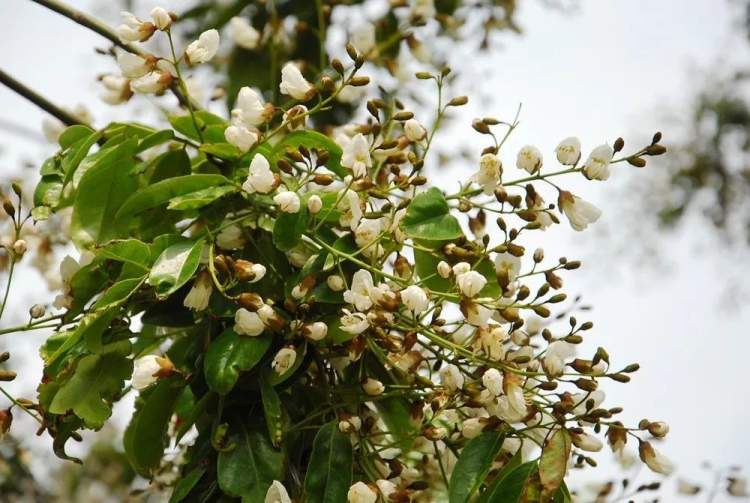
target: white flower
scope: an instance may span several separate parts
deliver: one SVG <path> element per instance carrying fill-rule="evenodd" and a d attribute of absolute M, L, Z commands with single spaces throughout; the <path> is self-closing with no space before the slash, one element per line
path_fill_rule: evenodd
<path fill-rule="evenodd" d="M 187 59 L 190 64 L 199 64 L 208 62 L 214 57 L 218 50 L 220 41 L 219 33 L 215 28 L 202 32 L 198 39 L 189 44 L 185 52 Z"/>
<path fill-rule="evenodd" d="M 371 308 L 373 304 L 372 293 L 375 288 L 372 276 L 369 271 L 361 269 L 354 273 L 350 289 L 345 291 L 343 295 L 344 301 L 353 305 L 357 311 L 365 311 Z"/>
<path fill-rule="evenodd" d="M 425 291 L 417 285 L 410 285 L 410 286 L 401 291 L 400 294 L 401 299 L 406 308 L 415 315 L 419 315 L 426 310 L 429 304 L 429 300 Z"/>
<path fill-rule="evenodd" d="M 161 7 L 156 7 L 151 10 L 150 14 L 154 24 L 158 29 L 164 31 L 168 30 L 173 20 L 169 12 L 165 9 Z"/>
<path fill-rule="evenodd" d="M 495 258 L 495 269 L 497 274 L 506 276 L 509 282 L 513 282 L 517 277 L 520 272 L 521 266 L 521 259 L 507 252 L 505 253 L 498 253 Z"/>
<path fill-rule="evenodd" d="M 639 453 L 641 460 L 653 471 L 665 475 L 671 474 L 674 470 L 674 465 L 670 460 L 654 449 L 650 442 L 643 441 L 639 443 Z"/>
<path fill-rule="evenodd" d="M 208 273 L 204 271 L 205 272 L 200 273 L 191 289 L 183 301 L 183 305 L 188 308 L 198 311 L 201 311 L 207 308 L 212 291 L 212 282 Z"/>
<path fill-rule="evenodd" d="M 362 384 L 363 389 L 367 395 L 374 396 L 379 395 L 383 393 L 385 389 L 384 385 L 378 380 L 371 378 L 367 378 Z"/>
<path fill-rule="evenodd" d="M 151 354 L 136 359 L 134 363 L 134 368 L 131 380 L 132 387 L 139 391 L 146 388 L 155 382 L 161 376 L 168 376 L 174 369 L 172 362 L 166 357 L 161 357 Z"/>
<path fill-rule="evenodd" d="M 325 338 L 328 331 L 328 327 L 325 323 L 321 321 L 317 321 L 310 324 L 305 325 L 302 330 L 304 335 L 308 338 L 314 341 L 319 341 Z"/>
<path fill-rule="evenodd" d="M 331 290 L 336 292 L 344 290 L 345 286 L 345 282 L 341 276 L 335 274 L 327 277 L 326 282 L 327 285 Z"/>
<path fill-rule="evenodd" d="M 436 11 L 434 3 L 434 0 L 410 0 L 411 9 L 411 13 L 413 17 L 425 18 L 425 19 L 434 17 L 436 15 Z"/>
<path fill-rule="evenodd" d="M 248 175 L 242 186 L 243 190 L 249 193 L 259 192 L 265 194 L 270 192 L 274 189 L 276 182 L 275 176 L 270 169 L 270 165 L 267 159 L 261 154 L 256 154 L 253 158 L 250 164 Z"/>
<path fill-rule="evenodd" d="M 318 195 L 314 194 L 310 196 L 307 202 L 307 207 L 310 214 L 316 214 L 320 212 L 322 208 L 323 204 L 322 199 Z"/>
<path fill-rule="evenodd" d="M 261 318 L 258 313 L 250 311 L 244 308 L 241 308 L 235 312 L 235 322 L 234 329 L 237 333 L 242 335 L 257 336 L 261 334 L 265 330 L 265 326 Z"/>
<path fill-rule="evenodd" d="M 343 153 L 341 161 L 341 165 L 351 170 L 355 178 L 361 178 L 367 174 L 367 169 L 372 166 L 369 143 L 363 134 L 359 133 L 352 138 L 352 139 L 342 146 Z"/>
<path fill-rule="evenodd" d="M 298 104 L 285 111 L 283 115 L 283 122 L 290 131 L 301 130 L 305 129 L 307 126 L 307 120 L 309 112 L 308 108 L 304 105 Z"/>
<path fill-rule="evenodd" d="M 117 105 L 126 102 L 132 95 L 132 91 L 130 88 L 130 82 L 127 78 L 113 75 L 106 75 L 100 78 L 105 90 L 100 97 L 104 102 L 111 105 Z"/>
<path fill-rule="evenodd" d="M 347 189 L 339 204 L 337 204 L 337 208 L 342 209 L 342 213 L 339 223 L 343 226 L 349 226 L 352 230 L 356 229 L 363 215 L 360 200 L 358 194 L 354 191 L 350 189 Z"/>
<path fill-rule="evenodd" d="M 456 283 L 461 293 L 467 297 L 471 298 L 478 294 L 486 284 L 487 280 L 483 275 L 476 271 L 467 271 L 456 276 Z"/>
<path fill-rule="evenodd" d="M 440 261 L 437 266 L 436 269 L 439 276 L 445 279 L 446 279 L 451 276 L 450 275 L 452 271 L 451 267 L 448 263 L 444 261 Z"/>
<path fill-rule="evenodd" d="M 234 108 L 231 113 L 233 124 L 242 123 L 246 128 L 257 127 L 267 122 L 273 114 L 273 106 L 265 103 L 259 93 L 249 87 L 242 87 L 238 93 Z"/>
<path fill-rule="evenodd" d="M 561 141 L 558 145 L 555 150 L 558 161 L 562 164 L 571 166 L 577 164 L 581 156 L 581 141 L 576 137 L 568 137 Z"/>
<path fill-rule="evenodd" d="M 137 78 L 144 76 L 155 68 L 156 62 L 155 58 L 151 57 L 146 58 L 126 51 L 118 51 L 117 56 L 117 63 L 124 77 Z"/>
<path fill-rule="evenodd" d="M 568 219 L 573 229 L 577 231 L 583 231 L 589 224 L 597 221 L 601 215 L 601 211 L 594 205 L 567 191 L 561 191 L 558 199 L 558 203 L 560 208 Z"/>
<path fill-rule="evenodd" d="M 415 142 L 421 141 L 427 134 L 426 130 L 417 120 L 412 118 L 408 120 L 404 123 L 404 132 L 406 136 L 410 141 Z"/>
<path fill-rule="evenodd" d="M 503 345 L 504 341 L 508 339 L 508 333 L 502 326 L 495 324 L 486 326 L 480 328 L 478 333 L 479 337 L 477 342 L 480 349 L 492 360 L 500 360 L 504 358 L 505 350 Z"/>
<path fill-rule="evenodd" d="M 274 357 L 272 364 L 272 368 L 277 374 L 282 375 L 288 371 L 295 363 L 297 355 L 295 350 L 291 348 L 282 348 Z"/>
<path fill-rule="evenodd" d="M 461 432 L 464 437 L 468 439 L 472 439 L 480 435 L 485 427 L 486 421 L 482 418 L 469 418 L 462 423 L 462 428 Z"/>
<path fill-rule="evenodd" d="M 247 128 L 243 125 L 231 125 L 225 129 L 224 134 L 226 141 L 233 145 L 243 152 L 249 151 L 258 141 L 259 137 L 257 133 Z"/>
<path fill-rule="evenodd" d="M 305 79 L 297 65 L 289 61 L 282 69 L 282 79 L 279 88 L 282 94 L 288 95 L 297 100 L 306 101 L 313 97 L 316 89 Z"/>
<path fill-rule="evenodd" d="M 392 482 L 388 480 L 383 479 L 379 479 L 375 483 L 383 497 L 385 501 L 390 501 L 390 495 L 396 492 L 397 486 Z"/>
<path fill-rule="evenodd" d="M 478 327 L 485 327 L 494 313 L 494 311 L 480 304 L 473 302 L 465 302 L 461 304 L 461 310 L 469 324 Z"/>
<path fill-rule="evenodd" d="M 340 327 L 342 331 L 355 335 L 357 335 L 369 328 L 369 323 L 365 314 L 357 312 L 353 313 L 346 309 L 342 309 L 343 315 L 340 320 Z"/>
<path fill-rule="evenodd" d="M 355 241 L 357 245 L 362 251 L 363 255 L 367 257 L 375 257 L 380 256 L 383 250 L 382 245 L 374 243 L 379 237 L 382 230 L 382 224 L 381 219 L 367 219 L 361 221 L 354 233 Z"/>
<path fill-rule="evenodd" d="M 523 388 L 521 385 L 520 378 L 514 374 L 509 374 L 504 377 L 503 384 L 504 392 L 507 397 L 507 401 L 510 411 L 521 417 L 526 415 L 527 411 L 527 407 L 523 393 Z"/>
<path fill-rule="evenodd" d="M 143 42 L 149 39 L 157 28 L 152 23 L 143 21 L 139 19 L 130 12 L 122 11 L 121 15 L 123 19 L 123 24 L 119 25 L 117 29 L 118 38 L 124 43 L 135 42 Z"/>
<path fill-rule="evenodd" d="M 485 388 L 487 388 L 493 395 L 497 396 L 503 393 L 503 377 L 501 373 L 495 368 L 491 368 L 484 373 L 482 377 L 482 382 Z"/>
<path fill-rule="evenodd" d="M 160 70 L 155 70 L 145 75 L 130 81 L 130 87 L 133 92 L 144 94 L 153 94 L 161 92 L 167 89 L 171 84 L 174 77 L 168 72 Z"/>
<path fill-rule="evenodd" d="M 541 168 L 543 161 L 542 154 L 538 148 L 534 146 L 529 145 L 525 146 L 518 152 L 516 164 L 517 167 L 526 171 L 531 174 L 533 174 Z"/>
<path fill-rule="evenodd" d="M 217 236 L 216 241 L 220 248 L 228 250 L 243 248 L 245 242 L 244 235 L 241 227 L 237 225 L 229 225 L 221 230 Z"/>
<path fill-rule="evenodd" d="M 596 452 L 600 451 L 603 447 L 603 443 L 595 436 L 585 433 L 571 433 L 572 443 L 577 447 L 585 451 L 592 452 Z"/>
<path fill-rule="evenodd" d="M 366 54 L 376 47 L 376 37 L 375 24 L 367 22 L 356 27 L 351 34 L 350 41 L 355 48 L 360 52 Z"/>
<path fill-rule="evenodd" d="M 542 363 L 544 370 L 549 376 L 556 377 L 562 375 L 565 367 L 565 360 L 575 355 L 575 347 L 571 344 L 564 341 L 556 341 L 549 344 Z"/>
<path fill-rule="evenodd" d="M 449 391 L 454 392 L 463 388 L 464 382 L 464 376 L 456 366 L 451 364 L 441 368 L 439 373 L 442 385 L 446 387 Z"/>
<path fill-rule="evenodd" d="M 610 163 L 614 154 L 614 150 L 606 143 L 595 148 L 590 154 L 583 167 L 583 172 L 589 179 L 600 180 L 607 180 L 610 175 Z"/>
<path fill-rule="evenodd" d="M 360 481 L 351 486 L 347 494 L 347 503 L 376 503 L 378 497 L 376 492 L 371 489 L 368 485 Z"/>
<path fill-rule="evenodd" d="M 268 490 L 264 499 L 264 503 L 292 503 L 287 491 L 281 482 L 274 480 Z"/>
<path fill-rule="evenodd" d="M 235 16 L 230 21 L 230 34 L 233 41 L 237 46 L 251 50 L 257 48 L 260 41 L 261 35 L 250 23 L 247 19 Z"/>
<path fill-rule="evenodd" d="M 486 153 L 480 159 L 479 168 L 478 172 L 473 175 L 471 179 L 482 187 L 485 194 L 492 194 L 499 182 L 502 171 L 502 164 L 498 157 L 491 153 Z"/>
<path fill-rule="evenodd" d="M 279 207 L 280 211 L 287 213 L 298 213 L 301 207 L 301 202 L 299 196 L 295 192 L 289 191 L 283 191 L 274 196 L 273 201 Z"/>
<path fill-rule="evenodd" d="M 587 411 L 587 402 L 591 401 L 592 405 L 592 408 L 598 408 L 603 402 L 605 398 L 605 393 L 601 390 L 596 390 L 590 393 L 586 392 L 577 393 L 572 396 L 572 401 L 576 405 L 572 412 L 573 415 L 584 415 Z"/>

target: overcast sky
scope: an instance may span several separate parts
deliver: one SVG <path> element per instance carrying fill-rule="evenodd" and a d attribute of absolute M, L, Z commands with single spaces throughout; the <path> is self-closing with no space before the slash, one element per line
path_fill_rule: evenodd
<path fill-rule="evenodd" d="M 474 89 L 461 90 L 464 94 L 486 96 L 469 104 L 466 118 L 491 114 L 510 120 L 519 102 L 523 102 L 522 125 L 509 142 L 503 158 L 511 166 L 517 149 L 529 142 L 538 146 L 551 162 L 555 145 L 565 136 L 578 135 L 587 149 L 622 135 L 630 147 L 638 147 L 657 130 L 663 130 L 668 141 L 679 134 L 689 116 L 683 112 L 692 92 L 700 87 L 707 70 L 747 61 L 747 51 L 738 36 L 729 34 L 735 16 L 725 0 L 584 0 L 576 13 L 563 14 L 541 7 L 541 2 L 524 0 L 518 19 L 525 32 L 522 36 L 503 36 L 496 51 L 471 61 Z M 571 294 L 582 293 L 596 309 L 589 315 L 596 325 L 587 347 L 606 346 L 618 365 L 638 361 L 643 367 L 630 385 L 606 385 L 609 404 L 625 406 L 627 418 L 636 423 L 643 415 L 671 423 L 670 440 L 660 446 L 688 477 L 699 478 L 703 459 L 719 464 L 740 464 L 750 469 L 750 452 L 746 429 L 750 416 L 745 382 L 750 309 L 723 310 L 719 305 L 733 264 L 725 256 L 699 248 L 700 242 L 713 239 L 712 234 L 665 236 L 660 244 L 661 256 L 672 272 L 664 274 L 629 257 L 598 253 L 608 246 L 600 232 L 574 234 L 565 225 L 543 238 L 548 255 L 584 259 L 585 267 L 567 277 L 566 288 Z M 97 36 L 25 0 L 0 2 L 0 29 L 6 50 L 0 51 L 0 66 L 56 102 L 69 106 L 87 102 L 93 110 L 99 107 L 93 75 L 110 68 L 92 53 L 92 46 L 105 46 Z M 598 227 L 616 235 L 634 222 L 603 184 L 578 180 L 564 185 L 601 206 L 604 214 Z M 21 160 L 37 161 L 46 151 L 42 143 L 29 142 L 4 130 L 0 134 L 0 176 L 16 173 Z M 38 132 L 44 113 L 0 86 L 0 119 Z M 631 177 L 645 175 L 622 166 L 605 185 L 625 186 Z M 23 343 L 13 340 L 11 349 L 33 351 L 38 341 L 27 337 Z M 447 185 L 470 174 L 449 172 L 444 179 Z M 73 3 L 91 12 L 92 0 L 79 0 Z M 21 302 L 40 301 L 27 293 Z"/>

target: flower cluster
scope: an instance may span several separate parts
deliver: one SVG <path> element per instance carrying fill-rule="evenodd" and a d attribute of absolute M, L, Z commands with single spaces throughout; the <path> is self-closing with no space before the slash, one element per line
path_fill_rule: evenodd
<path fill-rule="evenodd" d="M 127 13 L 118 33 L 123 41 L 138 43 L 164 32 L 173 56 L 157 58 L 139 47 L 116 57 L 123 76 L 107 77 L 107 101 L 117 103 L 136 94 L 178 90 L 184 109 L 162 130 L 134 123 L 113 123 L 98 132 L 78 124 L 60 134 L 60 150 L 44 167 L 32 214 L 39 220 L 72 206 L 70 234 L 83 257 L 63 260 L 58 333 L 42 349 L 46 372 L 35 408 L 63 457 L 65 441 L 82 428 L 100 429 L 129 379 L 139 398 L 123 443 L 136 471 L 155 478 L 163 465 L 164 448 L 193 431 L 195 440 L 185 453 L 175 494 L 205 499 L 223 494 L 252 501 L 289 502 L 294 498 L 372 503 L 379 501 L 468 501 L 477 494 L 517 490 L 565 500 L 570 498 L 564 479 L 568 468 L 597 464 L 590 454 L 603 448 L 602 436 L 618 456 L 635 443 L 642 461 L 655 472 L 669 474 L 673 465 L 653 447 L 669 430 L 664 422 L 645 420 L 631 427 L 616 419 L 622 408 L 605 404 L 604 381 L 627 382 L 637 363 L 617 368 L 602 347 L 589 356 L 578 349 L 593 325 L 570 314 L 580 306 L 562 291 L 566 274 L 581 265 L 564 257 L 552 261 L 533 244 L 534 234 L 565 221 L 581 232 L 601 218 L 598 208 L 558 184 L 565 174 L 597 181 L 609 179 L 617 164 L 655 154 L 661 134 L 648 147 L 623 157 L 623 139 L 594 148 L 582 164 L 581 140 L 567 137 L 554 150 L 558 168 L 544 162 L 543 149 L 528 145 L 512 155 L 516 167 L 503 167 L 510 155 L 502 145 L 518 125 L 487 117 L 473 121 L 473 130 L 492 139 L 449 192 L 430 186 L 431 146 L 442 119 L 469 101 L 465 96 L 443 99 L 450 69 L 415 76 L 438 95 L 435 113 L 415 112 L 387 92 L 366 102 L 364 118 L 321 133 L 309 123 L 336 106 L 342 93 L 371 84 L 362 71 L 374 44 L 366 30 L 345 47 L 349 60 L 331 59 L 330 67 L 314 78 L 293 62 L 280 65 L 278 85 L 266 91 L 240 86 L 227 119 L 197 107 L 182 76 L 182 68 L 211 61 L 219 47 L 219 31 L 206 30 L 178 58 L 171 35 L 177 16 L 157 7 L 147 22 Z M 253 48 L 263 37 L 239 18 L 229 24 L 237 45 Z M 417 19 L 436 16 L 433 2 L 415 1 L 410 14 Z"/>

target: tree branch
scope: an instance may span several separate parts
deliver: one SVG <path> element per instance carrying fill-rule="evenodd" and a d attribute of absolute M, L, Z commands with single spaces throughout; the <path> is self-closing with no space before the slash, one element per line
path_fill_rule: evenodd
<path fill-rule="evenodd" d="M 28 87 L 1 69 L 0 70 L 0 82 L 12 90 L 30 101 L 68 126 L 79 124 L 86 124 L 69 112 L 59 107 Z"/>

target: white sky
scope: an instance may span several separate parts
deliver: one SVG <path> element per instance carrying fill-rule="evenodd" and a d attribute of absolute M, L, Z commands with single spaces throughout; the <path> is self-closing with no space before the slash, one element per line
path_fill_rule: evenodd
<path fill-rule="evenodd" d="M 562 14 L 541 7 L 539 2 L 525 0 L 518 18 L 526 33 L 522 37 L 502 36 L 501 49 L 471 60 L 477 88 L 461 90 L 468 95 L 485 94 L 489 99 L 470 102 L 467 117 L 492 115 L 510 120 L 519 102 L 523 102 L 522 125 L 510 140 L 504 156 L 506 166 L 513 165 L 516 149 L 529 142 L 539 146 L 551 163 L 554 147 L 561 138 L 577 134 L 587 149 L 622 135 L 628 147 L 637 148 L 656 130 L 663 130 L 668 141 L 682 131 L 684 104 L 705 78 L 697 69 L 711 68 L 720 57 L 728 63 L 746 61 L 747 51 L 738 37 L 728 35 L 734 18 L 727 2 L 720 0 L 584 0 L 578 13 Z M 670 439 L 659 448 L 676 461 L 682 474 L 699 478 L 703 459 L 722 465 L 739 464 L 750 469 L 750 448 L 745 429 L 750 417 L 745 381 L 749 310 L 725 310 L 718 307 L 732 264 L 720 252 L 697 252 L 694 243 L 713 239 L 712 235 L 664 237 L 661 256 L 673 272 L 665 275 L 630 258 L 597 253 L 608 244 L 594 233 L 574 234 L 566 227 L 549 232 L 543 241 L 549 257 L 583 258 L 585 267 L 567 276 L 566 290 L 571 294 L 583 292 L 596 309 L 589 315 L 596 325 L 587 347 L 606 346 L 617 365 L 638 361 L 643 367 L 630 385 L 605 385 L 609 404 L 625 406 L 627 418 L 634 422 L 645 415 L 671 423 Z M 92 108 L 99 107 L 92 75 L 109 69 L 92 52 L 91 46 L 105 46 L 97 36 L 29 2 L 14 0 L 0 3 L 0 32 L 7 48 L 0 52 L 0 66 L 60 104 L 93 103 Z M 646 174 L 620 167 L 606 184 L 579 180 L 562 184 L 598 204 L 605 212 L 598 227 L 615 234 L 628 223 L 629 216 L 604 185 L 625 185 L 629 178 Z M 45 151 L 39 144 L 26 142 L 3 131 L 0 135 L 0 177 L 16 173 L 19 159 L 39 160 Z M 44 113 L 0 86 L 0 118 L 38 131 Z M 38 341 L 27 337 L 26 342 L 10 341 L 11 350 L 32 351 Z M 468 171 L 445 174 L 446 185 L 469 175 Z M 106 12 L 104 2 L 96 2 L 99 13 L 115 23 L 116 12 Z M 79 0 L 73 3 L 91 11 L 92 0 Z M 664 110 L 676 110 L 676 122 L 666 120 Z M 27 295 L 17 306 L 40 300 Z"/>

